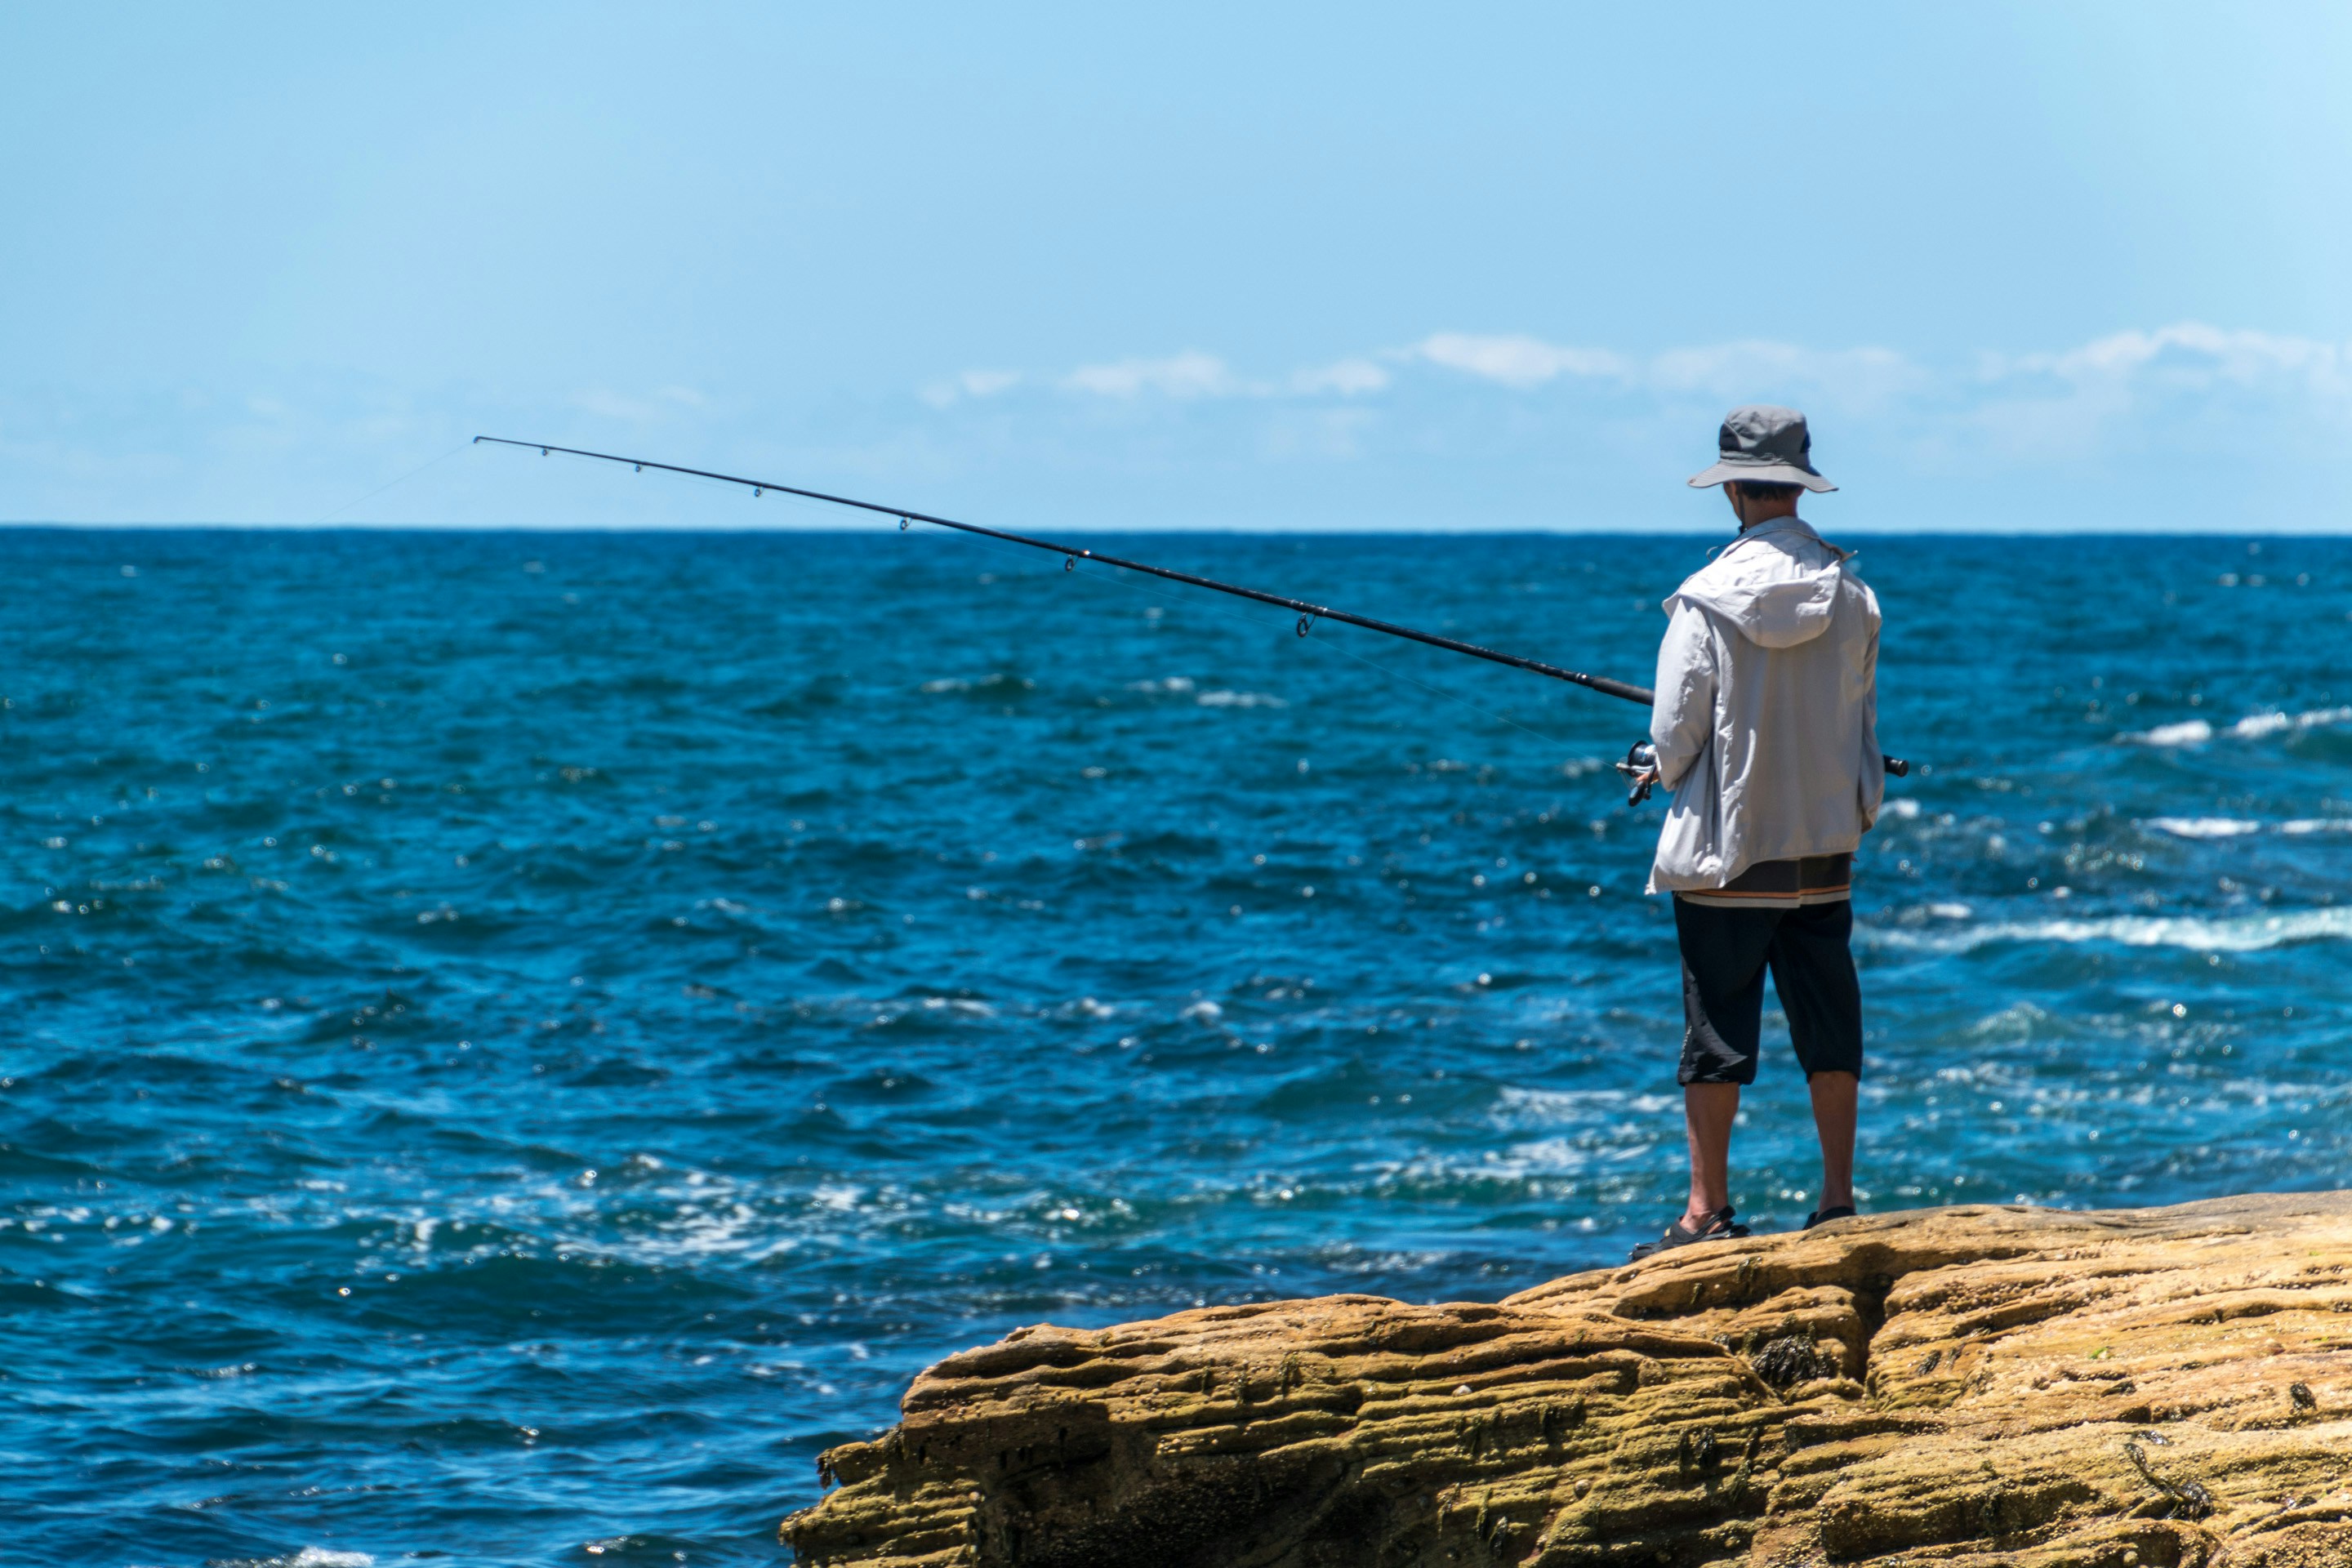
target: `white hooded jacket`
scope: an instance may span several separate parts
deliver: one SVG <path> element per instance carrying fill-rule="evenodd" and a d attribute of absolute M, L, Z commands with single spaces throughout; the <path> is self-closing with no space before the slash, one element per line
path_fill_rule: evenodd
<path fill-rule="evenodd" d="M 1651 732 L 1662 784 L 1673 792 L 1654 865 L 1649 891 L 1715 889 L 1761 862 L 1853 851 L 1875 819 L 1884 795 L 1883 761 L 1875 732 L 1875 667 L 1881 616 L 1874 593 L 1846 566 L 1846 556 L 1793 515 L 1754 525 L 1663 603 L 1671 620 L 1659 654 Z"/>

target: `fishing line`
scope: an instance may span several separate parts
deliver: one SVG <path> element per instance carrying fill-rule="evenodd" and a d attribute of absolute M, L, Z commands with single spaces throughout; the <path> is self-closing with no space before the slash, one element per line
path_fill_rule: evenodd
<path fill-rule="evenodd" d="M 401 484 L 465 451 L 473 443 L 468 443 L 427 461 L 305 525 L 316 527 Z"/>

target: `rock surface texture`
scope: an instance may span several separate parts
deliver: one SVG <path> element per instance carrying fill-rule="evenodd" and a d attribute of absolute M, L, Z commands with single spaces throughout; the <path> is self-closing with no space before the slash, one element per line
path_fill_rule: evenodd
<path fill-rule="evenodd" d="M 784 1523 L 782 1535 L 805 1563 L 994 1568 L 1433 1568 L 1439 1565 L 1936 1564 L 1961 1568 L 2352 1568 L 2352 1193 L 2221 1200 L 2159 1210 L 2074 1213 L 1973 1206 L 1838 1221 L 1813 1232 L 1713 1244 L 1555 1281 L 1497 1303 L 1414 1306 L 1362 1295 L 1204 1310 L 1097 1331 L 1035 1327 L 939 1363 L 910 1387 L 899 1426 L 878 1440 L 833 1449 L 819 1465 L 830 1495 Z"/>

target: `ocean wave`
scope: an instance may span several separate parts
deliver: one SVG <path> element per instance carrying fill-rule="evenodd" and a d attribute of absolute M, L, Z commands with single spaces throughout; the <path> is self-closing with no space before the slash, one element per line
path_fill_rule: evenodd
<path fill-rule="evenodd" d="M 2182 916 L 2116 916 L 2101 918 L 2000 922 L 1958 931 L 1922 931 L 1883 930 L 1873 933 L 1870 940 L 1885 946 L 1942 952 L 1959 952 L 1999 942 L 2049 942 L 2073 945 L 2106 942 L 2131 947 L 2170 947 L 2202 952 L 2248 952 L 2310 941 L 2352 939 L 2352 908 L 2330 908 L 2286 913 L 2225 919 Z"/>
<path fill-rule="evenodd" d="M 2226 839 L 2263 832 L 2265 825 L 2255 820 L 2213 816 L 2162 816 L 2145 819 L 2142 826 L 2179 837 L 2191 839 Z M 2269 825 L 2279 833 L 2298 837 L 2325 833 L 2352 831 L 2352 818 L 2299 818 Z"/>
<path fill-rule="evenodd" d="M 2158 747 L 2167 747 L 2200 744 L 2210 741 L 2214 733 L 2212 725 L 2204 720 L 2192 720 L 2176 723 L 2158 726 L 2147 731 L 2123 733 L 2117 739 Z"/>
<path fill-rule="evenodd" d="M 1489 1123 L 1504 1132 L 1543 1132 L 1567 1127 L 1612 1136 L 1635 1124 L 1633 1119 L 1656 1116 L 1679 1106 L 1680 1096 L 1606 1089 L 1554 1090 L 1505 1085 L 1487 1111 Z M 1538 1147 L 1563 1142 L 1561 1137 L 1542 1140 Z M 1517 1145 L 1511 1152 L 1516 1158 L 1528 1145 Z M 1543 1167 L 1555 1170 L 1562 1168 L 1556 1160 Z"/>
<path fill-rule="evenodd" d="M 1195 700 L 1199 706 L 1217 708 L 1252 708 L 1264 707 L 1278 709 L 1287 708 L 1288 702 L 1283 699 L 1271 695 L 1253 692 L 1216 689 L 1199 693 Z"/>
<path fill-rule="evenodd" d="M 2337 725 L 2352 721 L 2352 707 L 2337 707 L 2290 715 L 2282 710 L 2247 716 L 2231 726 L 2228 733 L 2240 738 L 2257 738 L 2284 731 Z"/>
<path fill-rule="evenodd" d="M 2245 716 L 2228 726 L 2224 733 L 2234 739 L 2252 740 L 2286 732 L 2352 723 L 2352 707 L 2336 707 L 2293 713 L 2276 710 Z M 2117 740 L 2158 747 L 2200 745 L 2212 740 L 2217 732 L 2212 723 L 2200 718 L 2118 734 Z"/>
<path fill-rule="evenodd" d="M 2210 816 L 2190 817 L 2164 816 L 2147 819 L 2147 826 L 2178 837 L 2195 839 L 2228 838 L 2260 832 L 2262 824 L 2250 820 Z"/>

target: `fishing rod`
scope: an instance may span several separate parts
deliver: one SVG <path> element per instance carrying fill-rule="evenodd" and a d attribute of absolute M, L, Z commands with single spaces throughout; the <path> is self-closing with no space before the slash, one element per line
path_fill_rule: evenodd
<path fill-rule="evenodd" d="M 898 519 L 902 531 L 917 521 L 1061 554 L 1067 572 L 1083 559 L 1297 612 L 1297 635 L 1305 638 L 1318 620 L 1335 621 L 1551 678 L 1648 707 L 1654 704 L 1653 690 L 1605 677 L 1587 674 L 1374 618 L 1217 580 L 911 510 L 770 481 L 613 454 L 490 436 L 476 436 L 474 444 L 494 444 L 628 465 L 636 472 L 650 468 L 750 488 L 755 498 L 770 490 Z M 1908 762 L 1890 757 L 1885 759 L 1886 772 L 1900 776 L 1908 774 Z"/>

